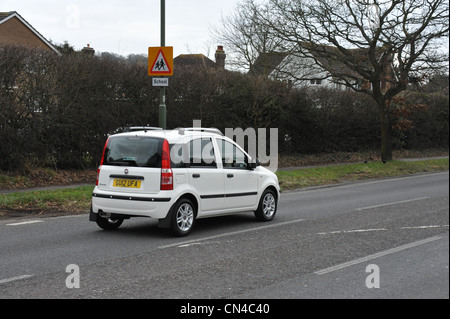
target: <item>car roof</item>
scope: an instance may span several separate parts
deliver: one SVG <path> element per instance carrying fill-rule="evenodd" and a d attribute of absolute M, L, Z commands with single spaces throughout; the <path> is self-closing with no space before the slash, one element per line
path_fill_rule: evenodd
<path fill-rule="evenodd" d="M 224 135 L 218 129 L 212 128 L 179 128 L 171 130 L 165 130 L 153 128 L 149 129 L 136 130 L 134 131 L 115 134 L 110 136 L 128 136 L 151 137 L 162 138 L 166 139 L 171 143 L 181 143 L 188 140 L 192 139 L 192 137 L 212 137 L 214 136 L 219 137 Z"/>

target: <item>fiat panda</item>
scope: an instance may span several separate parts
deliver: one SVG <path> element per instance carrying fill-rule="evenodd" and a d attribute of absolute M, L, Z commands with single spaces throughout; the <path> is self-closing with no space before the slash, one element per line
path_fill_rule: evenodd
<path fill-rule="evenodd" d="M 97 172 L 97 180 L 92 196 L 92 203 L 89 219 L 105 230 L 117 229 L 125 220 L 134 217 L 146 217 L 158 219 L 158 227 L 170 229 L 174 236 L 187 236 L 194 227 L 196 219 L 253 211 L 259 221 L 270 221 L 275 217 L 280 196 L 280 189 L 277 177 L 274 173 L 260 165 L 258 160 L 251 157 L 237 144 L 231 139 L 223 135 L 218 129 L 196 128 L 184 128 L 173 130 L 165 130 L 145 127 L 140 130 L 134 130 L 109 136 L 104 146 L 101 162 Z"/>

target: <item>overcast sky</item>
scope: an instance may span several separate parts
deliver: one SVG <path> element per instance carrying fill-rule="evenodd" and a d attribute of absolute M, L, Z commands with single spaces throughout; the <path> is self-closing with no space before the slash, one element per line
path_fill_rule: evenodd
<path fill-rule="evenodd" d="M 30 24 L 47 39 L 55 43 L 62 43 L 66 41 L 79 51 L 89 43 L 97 52 L 109 52 L 125 56 L 132 54 L 147 54 L 149 46 L 160 46 L 160 0 L 29 0 L 0 0 L 0 12 L 16 11 Z M 166 6 L 166 46 L 174 46 L 174 57 L 184 53 L 202 53 L 213 58 L 216 47 L 221 44 L 212 42 L 210 25 L 219 25 L 222 14 L 226 16 L 230 14 L 239 0 L 165 0 Z"/>

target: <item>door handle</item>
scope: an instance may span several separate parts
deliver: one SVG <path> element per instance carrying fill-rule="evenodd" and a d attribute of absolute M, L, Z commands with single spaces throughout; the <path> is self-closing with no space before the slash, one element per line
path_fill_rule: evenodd
<path fill-rule="evenodd" d="M 232 178 L 235 176 L 232 174 L 227 174 L 227 178 Z"/>
<path fill-rule="evenodd" d="M 192 177 L 195 178 L 200 178 L 200 174 L 193 174 Z"/>

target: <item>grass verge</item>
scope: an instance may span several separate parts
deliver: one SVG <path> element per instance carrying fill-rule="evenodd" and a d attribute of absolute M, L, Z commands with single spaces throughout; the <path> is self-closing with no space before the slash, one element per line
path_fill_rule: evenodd
<path fill-rule="evenodd" d="M 308 168 L 285 171 L 278 171 L 277 173 L 282 191 L 290 190 L 307 187 L 340 183 L 346 181 L 351 181 L 407 175 L 418 173 L 427 172 L 448 171 L 449 167 L 449 158 L 438 159 L 408 162 L 402 161 L 390 161 L 385 164 L 381 162 L 371 162 L 367 163 L 338 165 Z M 5 215 L 7 211 L 35 213 L 42 214 L 48 212 L 56 212 L 87 213 L 89 210 L 93 186 L 80 186 L 80 187 L 46 191 L 35 191 L 16 193 L 0 194 L 0 215 Z"/>
<path fill-rule="evenodd" d="M 64 211 L 75 213 L 89 212 L 90 203 L 94 186 L 80 186 L 80 187 L 55 190 L 21 192 L 4 194 L 0 194 L 0 210 L 21 211 L 40 214 L 49 211 L 53 212 Z"/>
<path fill-rule="evenodd" d="M 290 190 L 307 187 L 340 183 L 346 181 L 350 181 L 389 177 L 414 174 L 419 173 L 428 172 L 445 171 L 449 169 L 449 158 L 439 159 L 407 162 L 405 161 L 390 161 L 386 163 L 378 162 L 339 165 L 309 168 L 286 171 L 278 171 L 277 173 L 282 190 Z"/>

